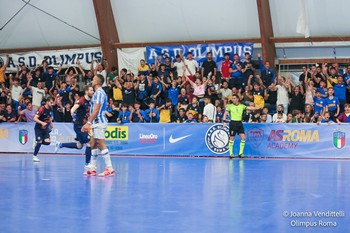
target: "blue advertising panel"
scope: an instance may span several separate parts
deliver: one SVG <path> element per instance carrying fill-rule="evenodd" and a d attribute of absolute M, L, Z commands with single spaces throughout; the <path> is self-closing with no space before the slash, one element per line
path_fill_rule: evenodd
<path fill-rule="evenodd" d="M 229 135 L 228 128 L 220 124 L 148 124 L 144 123 L 136 124 L 114 124 L 108 124 L 106 135 L 106 142 L 111 154 L 124 155 L 158 155 L 191 156 L 228 156 L 228 147 Z M 346 124 L 323 124 L 319 125 L 313 124 L 244 124 L 247 139 L 244 152 L 246 156 L 261 157 L 310 158 L 350 158 L 348 136 L 350 125 Z M 2 123 L 0 127 L 0 152 L 20 152 L 33 153 L 34 124 L 30 123 Z M 51 134 L 51 146 L 42 146 L 40 153 L 53 153 L 56 141 L 65 142 L 74 141 L 75 135 L 72 124 L 68 123 L 55 123 Z M 85 150 L 61 149 L 59 153 L 67 153 L 82 154 Z M 238 155 L 239 145 L 239 137 L 235 137 L 234 152 Z"/>

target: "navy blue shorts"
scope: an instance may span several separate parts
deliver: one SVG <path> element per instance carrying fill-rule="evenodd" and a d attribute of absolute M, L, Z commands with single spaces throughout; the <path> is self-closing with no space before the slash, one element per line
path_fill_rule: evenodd
<path fill-rule="evenodd" d="M 80 125 L 74 124 L 74 130 L 76 134 L 76 136 L 75 140 L 78 141 L 82 144 L 88 143 L 90 140 L 90 135 L 89 137 L 88 132 L 83 132 L 81 131 L 82 127 L 82 125 Z"/>
<path fill-rule="evenodd" d="M 50 127 L 48 127 L 44 129 L 43 129 L 39 126 L 36 125 L 34 129 L 35 131 L 35 135 L 36 141 L 40 141 L 45 139 L 50 138 Z"/>

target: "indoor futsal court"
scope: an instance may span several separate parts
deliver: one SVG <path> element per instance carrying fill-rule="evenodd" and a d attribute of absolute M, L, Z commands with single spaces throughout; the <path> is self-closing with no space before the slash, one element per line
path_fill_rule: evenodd
<path fill-rule="evenodd" d="M 347 232 L 350 226 L 347 216 L 350 210 L 349 196 L 350 164 L 348 160 L 323 160 L 257 159 L 231 160 L 223 158 L 127 157 L 111 157 L 117 171 L 116 177 L 82 177 L 81 170 L 75 169 L 81 165 L 82 156 L 72 155 L 42 155 L 40 164 L 33 164 L 30 156 L 22 154 L 1 154 L 0 170 L 4 172 L 0 179 L 1 190 L 0 195 L 0 227 L 2 232 L 42 232 L 42 228 L 47 232 L 209 232 Z M 339 217 L 309 217 L 308 211 L 326 212 L 331 211 L 338 212 Z M 296 214 L 304 214 L 304 217 L 296 217 Z M 308 222 L 310 227 L 300 226 Z M 318 226 L 311 226 L 316 222 Z"/>

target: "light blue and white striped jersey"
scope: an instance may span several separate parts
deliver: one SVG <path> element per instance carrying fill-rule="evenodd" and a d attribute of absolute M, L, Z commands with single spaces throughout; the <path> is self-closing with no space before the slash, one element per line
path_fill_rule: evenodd
<path fill-rule="evenodd" d="M 96 104 L 101 104 L 101 108 L 100 108 L 97 116 L 93 122 L 92 122 L 93 124 L 104 123 L 108 123 L 107 116 L 106 118 L 105 111 L 107 106 L 108 100 L 107 96 L 104 90 L 103 90 L 101 86 L 98 90 L 96 90 L 92 98 L 91 102 L 90 115 L 91 115 L 93 111 Z"/>

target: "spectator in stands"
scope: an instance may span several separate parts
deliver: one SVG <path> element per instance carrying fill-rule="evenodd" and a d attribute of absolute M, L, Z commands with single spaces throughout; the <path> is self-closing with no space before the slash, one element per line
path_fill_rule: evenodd
<path fill-rule="evenodd" d="M 33 107 L 32 103 L 30 102 L 29 101 L 26 105 L 26 108 L 22 110 L 22 108 L 20 105 L 18 108 L 18 115 L 21 116 L 20 118 L 19 116 L 17 123 L 20 119 L 22 117 L 27 122 L 34 122 L 34 117 L 37 111 L 37 109 Z"/>
<path fill-rule="evenodd" d="M 270 64 L 267 60 L 264 65 L 263 65 L 260 52 L 257 54 L 258 58 L 259 66 L 261 74 L 261 78 L 263 82 L 263 85 L 266 87 L 270 86 L 271 84 L 275 82 L 275 77 L 274 72 L 272 68 L 270 68 Z"/>
<path fill-rule="evenodd" d="M 179 111 L 179 112 L 178 116 L 175 116 L 175 118 L 174 122 L 179 123 L 185 123 L 187 119 L 186 112 L 184 108 L 180 108 Z"/>
<path fill-rule="evenodd" d="M 28 81 L 27 84 L 27 88 L 31 90 L 32 92 L 32 99 L 33 107 L 37 109 L 39 109 L 40 106 L 41 108 L 42 100 L 43 100 L 45 95 L 45 91 L 43 89 L 43 83 L 41 82 L 40 81 L 37 85 L 37 87 L 31 86 L 32 76 L 30 72 L 29 72 L 27 76 Z"/>
<path fill-rule="evenodd" d="M 55 99 L 55 101 L 52 108 L 53 109 L 54 119 L 55 122 L 64 122 L 64 119 L 65 109 L 62 104 L 62 96 L 58 95 L 57 95 Z"/>
<path fill-rule="evenodd" d="M 152 100 L 149 105 L 149 109 L 145 110 L 145 116 L 144 118 L 146 122 L 151 123 L 158 123 L 160 118 L 159 112 L 155 107 L 155 102 Z"/>
<path fill-rule="evenodd" d="M 72 80 L 75 79 L 78 74 L 76 67 L 72 66 L 74 67 L 68 67 L 68 68 L 65 72 L 65 81 L 67 84 L 67 86 L 70 86 L 72 84 Z"/>
<path fill-rule="evenodd" d="M 23 90 L 21 86 L 19 86 L 19 79 L 15 78 L 14 79 L 10 79 L 10 86 L 12 97 L 13 103 L 16 107 L 15 108 L 17 109 L 19 105 L 19 101 L 21 96 L 23 92 Z"/>
<path fill-rule="evenodd" d="M 164 104 L 157 108 L 159 112 L 160 116 L 160 120 L 158 121 L 161 123 L 169 123 L 171 122 L 172 112 L 173 112 L 172 107 L 172 102 L 170 98 L 167 98 Z"/>
<path fill-rule="evenodd" d="M 293 119 L 292 117 L 291 123 L 302 123 L 302 112 L 300 110 L 296 109 L 295 108 L 292 112 L 292 115 Z"/>
<path fill-rule="evenodd" d="M 159 79 L 157 76 L 153 78 L 153 82 L 151 83 L 151 87 L 150 96 L 153 100 L 155 104 L 155 106 L 159 106 L 161 102 L 161 96 L 160 96 L 162 92 L 163 88 L 161 82 L 160 84 Z"/>
<path fill-rule="evenodd" d="M 289 89 L 289 101 L 290 99 L 289 108 L 289 112 L 291 112 L 294 110 L 299 110 L 300 112 L 304 111 L 304 92 L 303 85 L 301 84 L 298 85 L 300 86 L 295 86 L 293 82 L 290 82 Z"/>
<path fill-rule="evenodd" d="M 318 113 L 318 115 L 323 115 L 325 105 L 325 101 L 322 97 L 321 99 L 321 94 L 319 90 L 316 90 L 316 97 L 314 99 L 314 111 Z"/>
<path fill-rule="evenodd" d="M 141 109 L 141 105 L 140 102 L 135 102 L 133 111 L 131 112 L 132 114 L 132 121 L 133 123 L 137 123 L 144 122 L 145 115 L 145 111 Z"/>
<path fill-rule="evenodd" d="M 285 114 L 281 112 L 277 112 L 276 114 L 277 116 L 275 121 L 273 122 L 278 123 L 286 123 L 286 119 L 284 119 L 284 116 Z"/>
<path fill-rule="evenodd" d="M 229 86 L 227 81 L 223 81 L 222 86 L 219 91 L 221 95 L 221 98 L 222 100 L 229 97 L 230 96 L 232 96 L 232 90 L 227 87 Z"/>
<path fill-rule="evenodd" d="M 207 55 L 207 60 L 206 60 L 202 63 L 201 76 L 203 77 L 207 77 L 209 80 L 211 77 L 212 76 L 216 76 L 217 70 L 217 66 L 215 61 L 213 61 L 213 56 L 212 52 L 208 52 Z"/>
<path fill-rule="evenodd" d="M 188 113 L 187 116 L 188 119 L 184 122 L 186 123 L 190 123 L 191 124 L 198 123 L 198 122 L 194 117 L 192 113 Z"/>
<path fill-rule="evenodd" d="M 115 82 L 117 87 L 118 88 L 122 91 L 123 103 L 125 103 L 127 105 L 133 105 L 135 101 L 135 88 L 137 88 L 137 86 L 134 87 L 132 82 L 128 81 L 125 83 L 125 87 L 121 85 L 117 78 Z"/>
<path fill-rule="evenodd" d="M 288 92 L 289 87 L 290 83 L 290 77 L 287 78 L 287 82 L 284 76 L 280 76 L 278 79 L 278 84 L 276 85 L 277 91 L 277 105 L 283 105 L 284 113 L 287 114 L 288 112 L 289 99 Z"/>
<path fill-rule="evenodd" d="M 239 56 L 238 54 L 234 54 L 234 60 L 229 71 L 231 75 L 231 77 L 229 83 L 229 87 L 231 88 L 236 87 L 237 89 L 241 89 L 242 87 L 242 81 L 243 77 L 242 70 L 242 64 L 239 58 Z"/>
<path fill-rule="evenodd" d="M 274 114 L 272 118 L 272 122 L 276 122 L 276 121 L 278 118 L 278 114 L 282 114 L 282 118 L 284 121 L 285 123 L 287 120 L 287 115 L 285 114 L 283 108 L 285 107 L 282 105 L 278 105 L 277 108 L 277 113 Z"/>
<path fill-rule="evenodd" d="M 248 87 L 249 91 L 247 92 L 246 92 L 248 97 L 253 100 L 254 103 L 256 108 L 260 108 L 261 109 L 264 107 L 265 103 L 265 91 L 264 89 L 259 82 L 254 82 L 256 83 L 251 84 L 251 79 L 254 77 L 251 75 L 248 80 Z"/>
<path fill-rule="evenodd" d="M 271 110 L 275 110 L 276 109 L 277 97 L 277 88 L 274 82 L 270 84 L 272 85 L 268 86 L 265 97 L 265 107 L 266 107 Z"/>
<path fill-rule="evenodd" d="M 324 112 L 323 117 L 319 117 L 317 123 L 318 124 L 323 123 L 325 123 L 330 124 L 335 122 L 332 120 L 329 112 Z"/>
<path fill-rule="evenodd" d="M 350 123 L 350 104 L 348 103 L 347 102 L 344 106 L 345 112 L 344 112 L 341 114 L 340 115 L 336 120 L 337 120 L 338 124 L 343 123 Z"/>
<path fill-rule="evenodd" d="M 230 69 L 233 62 L 230 59 L 230 55 L 229 53 L 225 53 L 224 55 L 224 59 L 226 59 L 222 62 L 221 69 L 221 77 L 222 75 L 221 79 L 223 83 L 224 82 L 226 81 L 228 85 L 228 83 L 230 78 Z"/>
<path fill-rule="evenodd" d="M 188 114 L 191 113 L 193 118 L 197 120 L 197 118 L 200 122 L 202 115 L 203 111 L 201 107 L 199 105 L 198 98 L 194 96 L 192 99 L 191 105 L 190 103 L 187 107 L 187 118 L 189 118 Z"/>
<path fill-rule="evenodd" d="M 5 115 L 4 113 L 3 121 L 8 122 L 15 122 L 17 118 L 17 115 L 15 111 L 13 111 L 13 109 L 11 105 L 7 105 L 6 108 Z"/>
<path fill-rule="evenodd" d="M 272 123 L 272 117 L 269 113 L 269 108 L 265 107 L 262 109 L 262 115 L 260 116 L 266 115 L 266 119 L 264 123 Z"/>
<path fill-rule="evenodd" d="M 216 108 L 211 102 L 211 98 L 210 96 L 206 96 L 205 99 L 205 106 L 203 111 L 203 115 L 207 116 L 209 124 L 210 123 L 215 123 L 216 121 L 216 114 L 217 116 Z"/>
<path fill-rule="evenodd" d="M 253 64 L 251 60 L 251 54 L 247 52 L 243 55 L 245 55 L 245 61 L 241 64 L 243 65 L 242 68 L 243 77 L 242 88 L 243 90 L 248 84 L 248 80 L 251 75 L 254 77 L 255 77 L 254 73 L 255 69 L 254 70 Z M 255 83 L 257 81 L 253 79 L 252 81 L 251 79 L 251 83 Z M 263 82 L 260 82 L 261 85 L 263 85 Z"/>
<path fill-rule="evenodd" d="M 194 77 L 193 76 L 195 75 L 196 71 L 199 71 L 199 66 L 197 61 L 193 59 L 193 55 L 192 52 L 188 52 L 187 55 L 187 59 L 185 59 L 182 57 L 182 53 L 180 53 L 180 55 L 182 59 L 183 60 L 185 65 L 186 71 L 185 73 L 186 77 L 190 78 L 191 81 L 194 81 Z"/>
<path fill-rule="evenodd" d="M 338 98 L 334 96 L 334 90 L 331 86 L 328 90 L 328 97 L 325 99 L 323 100 L 325 101 L 324 106 L 324 112 L 329 112 L 330 116 L 330 118 L 334 121 L 336 121 L 336 119 L 339 115 L 340 111 L 340 103 Z"/>
<path fill-rule="evenodd" d="M 146 63 L 144 59 L 141 59 L 140 62 L 140 66 L 138 66 L 138 74 L 143 74 L 145 76 L 149 75 L 151 70 L 150 69 L 150 68 Z"/>
<path fill-rule="evenodd" d="M 54 83 L 59 74 L 62 69 L 62 64 L 60 64 L 59 70 L 56 72 L 55 72 L 53 67 L 52 66 L 46 67 L 46 64 L 44 67 L 44 73 L 45 87 L 46 87 L 50 90 L 54 85 Z"/>
<path fill-rule="evenodd" d="M 126 123 L 130 123 L 132 119 L 132 115 L 130 111 L 128 109 L 128 105 L 124 103 L 121 106 L 121 112 L 120 110 L 118 116 L 117 121 L 119 124 Z"/>
<path fill-rule="evenodd" d="M 58 91 L 58 96 L 59 94 L 62 98 L 62 105 L 65 106 L 67 102 L 68 103 L 73 103 L 72 94 L 72 89 L 76 87 L 74 85 L 72 88 L 67 86 L 68 84 L 65 82 L 61 82 L 60 89 Z"/>
<path fill-rule="evenodd" d="M 348 87 L 346 83 L 345 84 L 343 78 L 340 74 L 337 79 L 337 83 L 333 85 L 334 91 L 334 96 L 338 98 L 340 106 L 340 112 L 342 112 L 344 108 L 343 109 L 345 102 L 346 104 L 346 95 L 347 89 L 350 89 L 350 87 Z"/>
<path fill-rule="evenodd" d="M 99 62 L 98 62 L 96 66 L 93 70 L 94 75 L 99 74 L 103 76 L 104 77 L 104 81 L 102 85 L 102 86 L 105 90 L 108 84 L 107 76 L 107 72 L 109 65 L 108 67 L 108 63 L 106 59 L 104 59 L 103 62 L 103 64 Z M 92 60 L 92 68 L 94 65 L 94 60 Z"/>
<path fill-rule="evenodd" d="M 306 82 L 311 79 L 311 74 L 308 69 L 307 66 L 303 65 L 305 66 L 302 66 L 302 72 L 299 77 L 299 84 L 300 84 L 305 87 Z"/>
<path fill-rule="evenodd" d="M 0 84 L 5 83 L 5 79 L 6 77 L 5 72 L 9 64 L 10 60 L 10 59 L 9 55 L 6 55 L 6 62 L 5 64 L 1 64 L 0 62 Z"/>
<path fill-rule="evenodd" d="M 89 85 L 93 82 L 92 81 L 94 75 L 93 70 L 93 61 L 91 64 L 90 70 L 88 70 L 87 74 L 82 67 L 81 64 L 80 60 L 78 59 L 76 63 L 77 63 L 79 69 L 82 74 L 83 80 L 84 78 L 85 85 Z"/>

